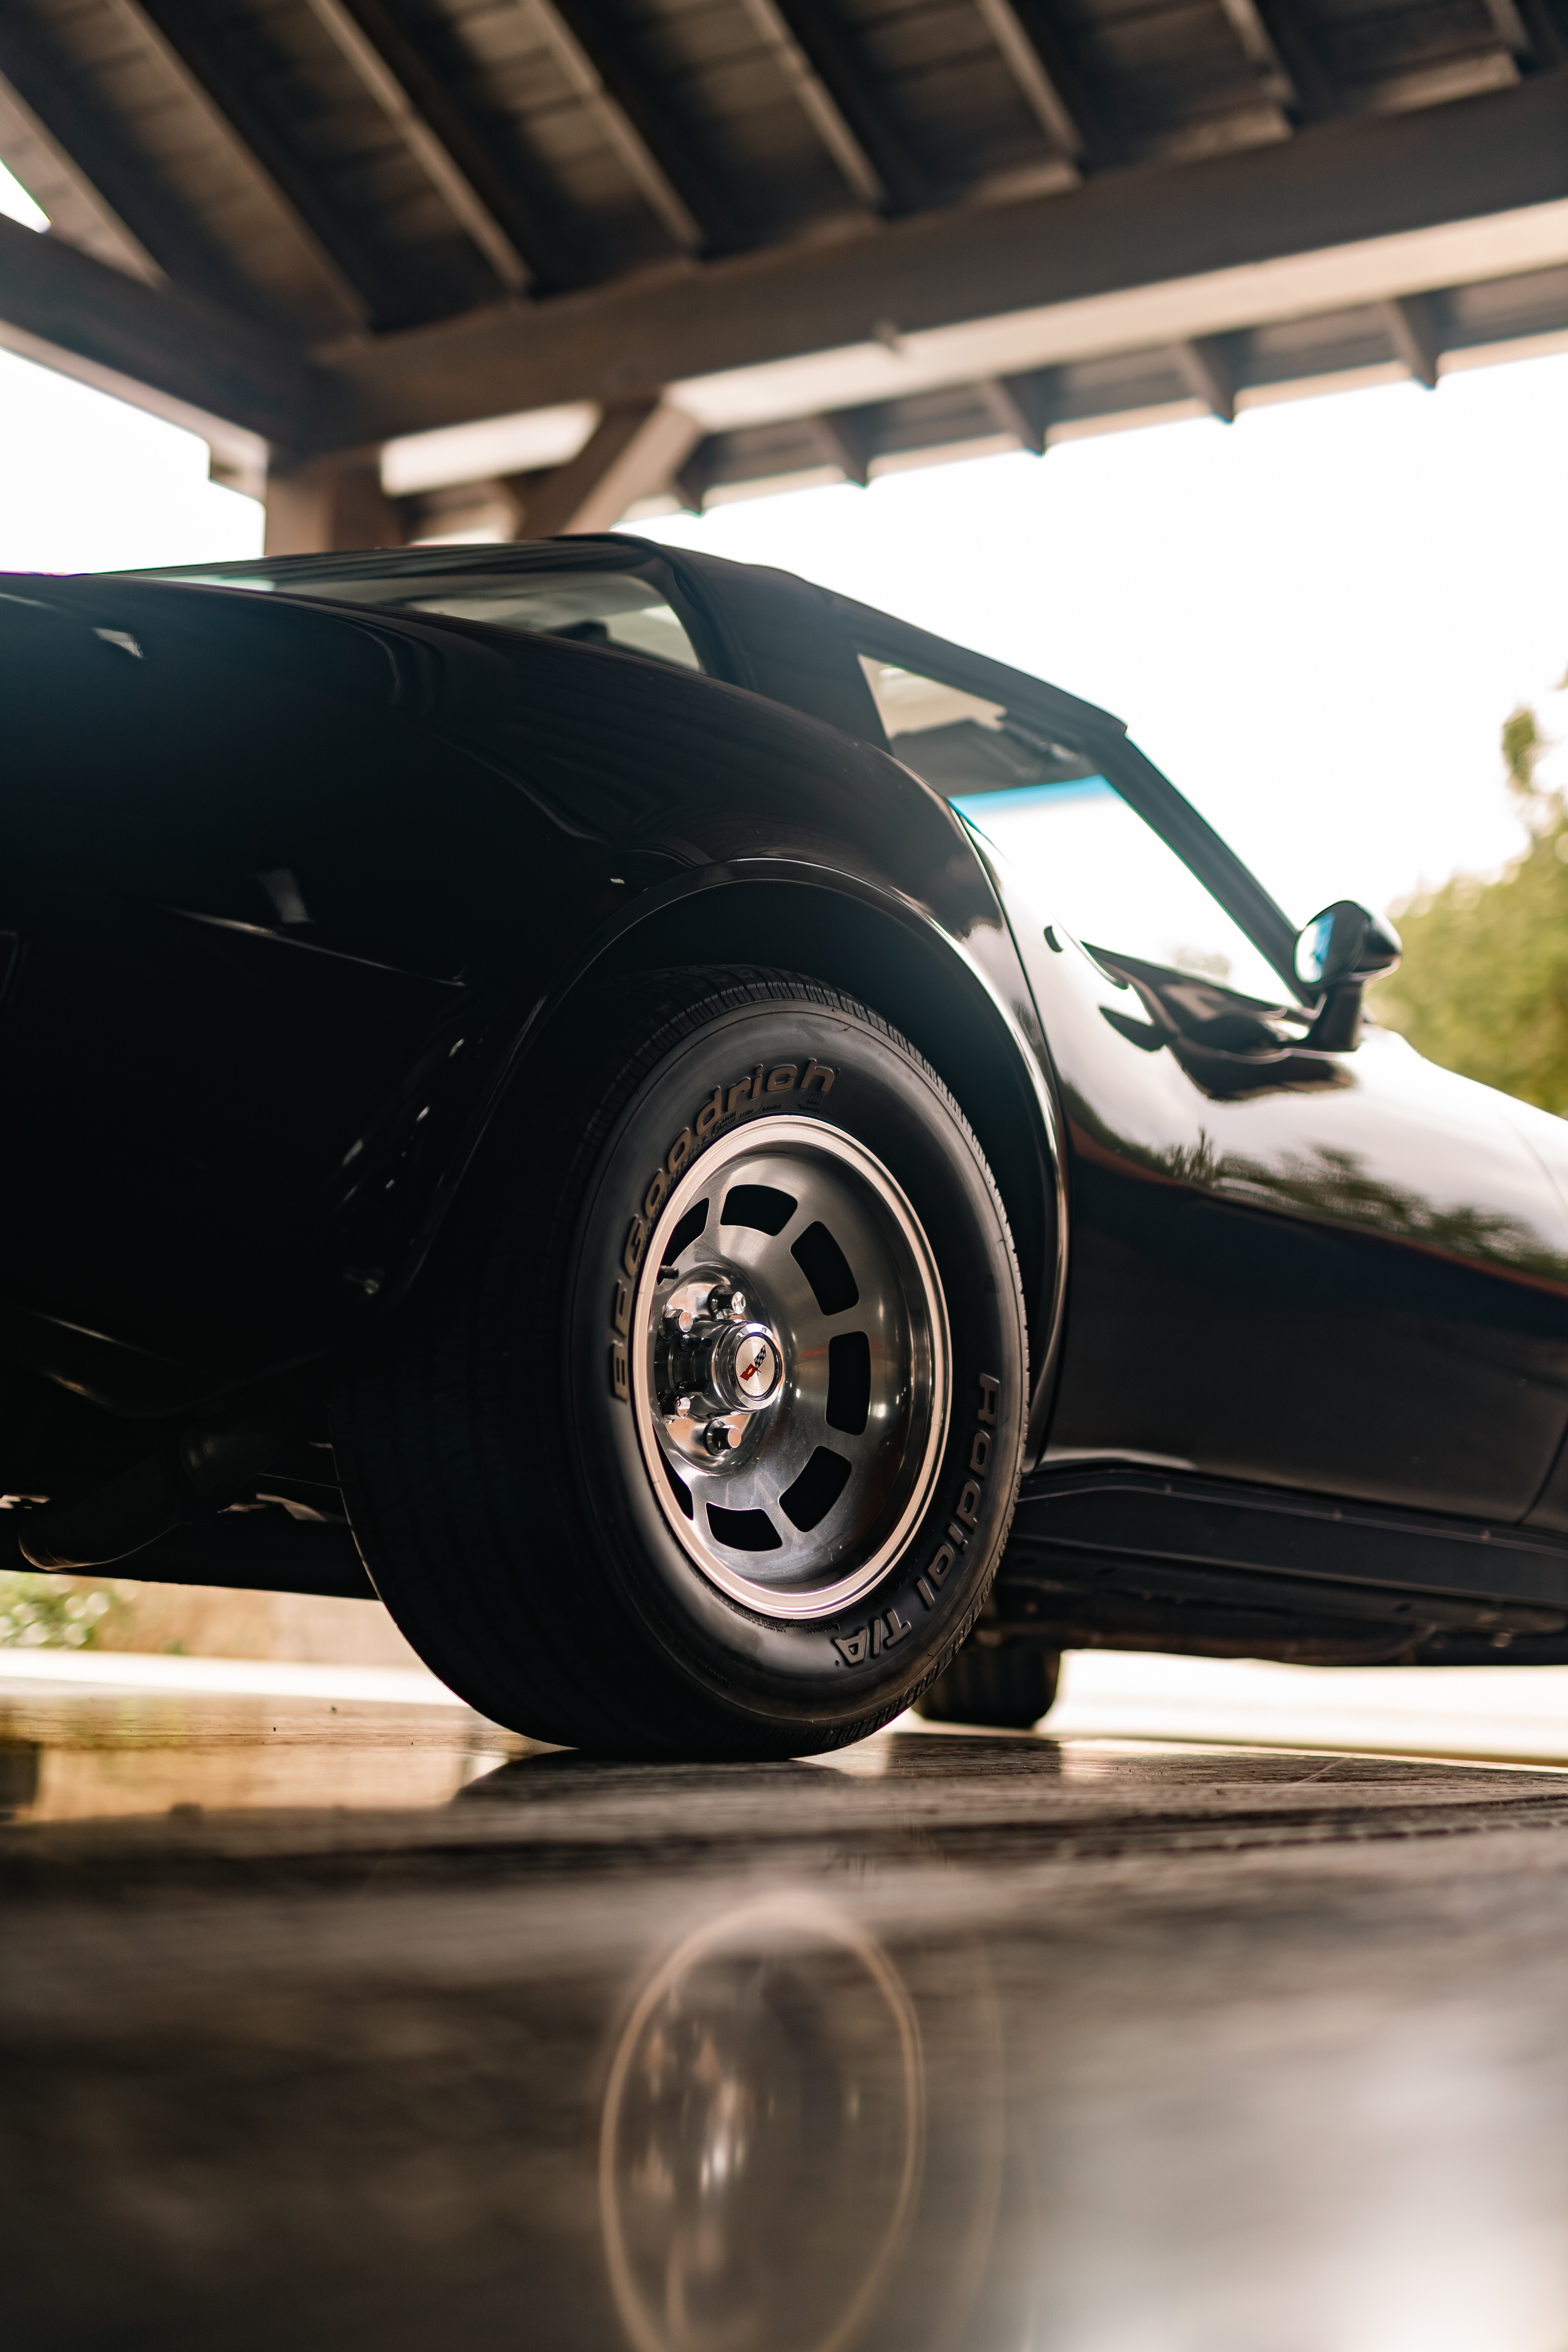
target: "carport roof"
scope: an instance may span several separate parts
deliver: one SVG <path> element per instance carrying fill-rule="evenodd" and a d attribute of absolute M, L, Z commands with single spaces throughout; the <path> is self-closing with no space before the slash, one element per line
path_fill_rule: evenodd
<path fill-rule="evenodd" d="M 690 497 L 751 476 L 825 464 L 852 475 L 927 446 L 997 436 L 1039 445 L 1053 426 L 1187 400 L 1226 415 L 1241 394 L 1310 374 L 1394 362 L 1430 380 L 1442 352 L 1568 329 L 1568 0 L 7 0 L 0 16 L 0 154 L 51 214 L 45 238 L 0 219 L 0 339 L 198 421 L 220 419 L 296 459 L 500 414 L 583 404 L 584 433 L 605 405 L 673 398 L 700 435 L 670 461 Z"/>

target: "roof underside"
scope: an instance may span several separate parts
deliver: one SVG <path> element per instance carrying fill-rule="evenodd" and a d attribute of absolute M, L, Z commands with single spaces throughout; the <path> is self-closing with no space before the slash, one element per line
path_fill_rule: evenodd
<path fill-rule="evenodd" d="M 0 311 L 7 341 L 247 430 L 293 459 L 481 416 L 580 401 L 593 415 L 624 402 L 685 401 L 694 431 L 659 441 L 679 495 L 696 500 L 765 477 L 827 469 L 854 477 L 934 448 L 1018 442 L 1184 401 L 1227 415 L 1238 399 L 1310 377 L 1383 366 L 1433 379 L 1439 356 L 1568 330 L 1568 229 L 1373 285 L 1221 310 L 1191 331 L 1045 332 L 1011 365 L 954 344 L 900 383 L 830 368 L 816 389 L 804 358 L 864 348 L 895 359 L 913 337 L 1062 306 L 1457 222 L 1568 207 L 1568 0 L 7 0 L 0 15 L 0 154 L 51 215 L 44 240 L 0 221 Z M 749 380 L 728 405 L 719 379 L 796 365 L 770 390 Z"/>

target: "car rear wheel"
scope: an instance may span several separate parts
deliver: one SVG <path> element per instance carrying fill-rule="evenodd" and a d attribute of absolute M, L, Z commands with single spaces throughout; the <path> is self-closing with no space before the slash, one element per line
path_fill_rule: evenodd
<path fill-rule="evenodd" d="M 1056 1697 L 1060 1664 L 1060 1654 L 1017 1641 L 991 1645 L 972 1638 L 915 1702 L 918 1713 L 927 1719 L 994 1728 L 1029 1729 L 1048 1711 Z"/>
<path fill-rule="evenodd" d="M 544 1739 L 636 1755 L 802 1753 L 856 1739 L 900 1711 L 954 1653 L 984 1601 L 1012 1517 L 1026 1406 L 1026 1353 L 1017 1274 L 1004 1212 L 975 1139 L 934 1073 L 876 1013 L 807 979 L 756 973 L 680 971 L 635 977 L 571 1023 L 515 1087 L 463 1214 L 410 1304 L 339 1397 L 333 1435 L 353 1527 L 372 1578 L 405 1634 L 449 1685 L 490 1717 Z"/>

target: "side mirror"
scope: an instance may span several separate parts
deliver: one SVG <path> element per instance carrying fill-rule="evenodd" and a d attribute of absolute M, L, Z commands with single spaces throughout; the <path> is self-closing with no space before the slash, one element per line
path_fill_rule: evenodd
<path fill-rule="evenodd" d="M 1393 969 L 1400 960 L 1403 946 L 1394 929 L 1356 902 L 1345 900 L 1331 905 L 1305 926 L 1298 938 L 1295 953 L 1296 975 L 1304 986 L 1331 988 L 1352 976 L 1365 978 Z"/>
<path fill-rule="evenodd" d="M 1297 978 L 1304 987 L 1323 990 L 1321 1007 L 1303 1044 L 1325 1051 L 1351 1051 L 1359 1041 L 1363 988 L 1366 979 L 1395 968 L 1400 959 L 1403 945 L 1391 926 L 1354 901 L 1337 901 L 1308 922 L 1298 937 L 1294 961 Z"/>

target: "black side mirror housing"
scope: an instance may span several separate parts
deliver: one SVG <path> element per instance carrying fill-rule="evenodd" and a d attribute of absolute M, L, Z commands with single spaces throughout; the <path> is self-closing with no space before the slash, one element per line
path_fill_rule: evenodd
<path fill-rule="evenodd" d="M 1299 934 L 1294 956 L 1296 975 L 1302 986 L 1324 991 L 1319 1011 L 1303 1044 L 1321 1051 L 1349 1051 L 1360 1041 L 1363 990 L 1367 979 L 1396 967 L 1403 947 L 1393 927 L 1355 901 L 1338 901 L 1312 919 Z"/>

